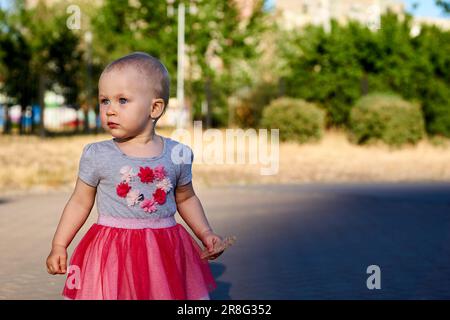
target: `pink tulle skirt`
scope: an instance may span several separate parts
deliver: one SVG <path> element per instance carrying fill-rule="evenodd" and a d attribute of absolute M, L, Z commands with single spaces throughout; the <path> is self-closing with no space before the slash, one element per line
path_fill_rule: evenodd
<path fill-rule="evenodd" d="M 181 224 L 176 223 L 172 226 L 155 228 L 122 228 L 94 223 L 75 249 L 71 257 L 68 269 L 66 282 L 62 294 L 67 299 L 95 300 L 100 299 L 126 300 L 130 299 L 143 300 L 153 299 L 162 300 L 186 300 L 209 299 L 209 293 L 217 287 L 207 260 L 200 259 L 201 248 Z"/>

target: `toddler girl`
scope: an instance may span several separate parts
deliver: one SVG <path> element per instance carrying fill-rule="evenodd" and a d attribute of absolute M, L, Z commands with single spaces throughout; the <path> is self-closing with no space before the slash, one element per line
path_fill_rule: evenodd
<path fill-rule="evenodd" d="M 201 259 L 201 248 L 182 225 L 177 223 L 174 217 L 176 210 L 198 238 L 212 255 L 208 259 L 216 259 L 223 251 L 214 254 L 214 248 L 224 240 L 212 230 L 192 186 L 192 168 L 193 154 L 191 148 L 170 138 L 155 134 L 155 125 L 166 109 L 169 97 L 169 76 L 166 68 L 159 60 L 145 53 L 137 52 L 120 58 L 108 65 L 100 76 L 99 85 L 99 100 L 102 126 L 113 135 L 112 139 L 88 144 L 84 147 L 79 164 L 78 178 L 73 194 L 65 207 L 52 242 L 52 248 L 47 260 L 47 269 L 50 274 L 68 274 L 62 294 L 67 299 L 209 299 L 209 293 L 217 287 L 206 259 Z M 96 197 L 97 201 L 98 219 L 90 228 L 74 250 L 67 269 L 67 248 L 89 215 Z"/>

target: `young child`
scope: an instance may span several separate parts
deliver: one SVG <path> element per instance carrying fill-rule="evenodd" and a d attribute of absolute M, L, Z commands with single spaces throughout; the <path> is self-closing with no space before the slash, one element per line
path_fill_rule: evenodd
<path fill-rule="evenodd" d="M 81 240 L 71 256 L 66 282 L 62 293 L 65 299 L 209 299 L 209 293 L 215 289 L 216 285 L 207 260 L 200 257 L 202 249 L 182 225 L 177 223 L 174 217 L 176 210 L 208 251 L 214 253 L 215 244 L 220 244 L 223 239 L 212 231 L 192 184 L 192 149 L 172 139 L 155 134 L 155 125 L 166 109 L 169 97 L 169 76 L 166 68 L 159 60 L 145 53 L 137 52 L 118 59 L 107 66 L 99 78 L 99 99 L 102 124 L 112 135 L 112 139 L 88 144 L 84 147 L 79 164 L 79 172 L 74 192 L 65 207 L 52 242 L 52 248 L 47 260 L 47 269 L 50 274 L 65 274 L 67 269 L 67 248 L 87 218 L 97 197 L 98 218 Z M 208 259 L 216 258 L 224 251 L 220 251 Z"/>

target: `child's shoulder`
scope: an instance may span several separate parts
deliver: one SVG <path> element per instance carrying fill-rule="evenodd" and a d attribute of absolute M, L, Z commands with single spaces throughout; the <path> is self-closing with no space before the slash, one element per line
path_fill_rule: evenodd
<path fill-rule="evenodd" d="M 190 147 L 186 144 L 172 138 L 163 136 L 164 139 L 169 147 L 172 148 L 176 147 L 181 148 L 186 148 L 190 149 Z"/>
<path fill-rule="evenodd" d="M 167 152 L 173 162 L 177 164 L 189 164 L 193 162 L 193 151 L 191 147 L 185 143 L 183 143 L 177 140 L 173 139 L 169 137 L 164 137 L 167 144 L 166 148 L 168 149 Z"/>
<path fill-rule="evenodd" d="M 91 142 L 84 144 L 83 149 L 83 153 L 88 154 L 92 154 L 92 155 L 100 153 L 110 152 L 114 151 L 114 147 L 112 139 L 108 139 L 110 140 L 105 140 L 93 142 Z"/>
<path fill-rule="evenodd" d="M 88 149 L 92 149 L 97 150 L 98 148 L 107 147 L 110 143 L 111 145 L 112 139 L 108 139 L 110 140 L 105 140 L 92 142 L 86 143 L 83 148 Z"/>
<path fill-rule="evenodd" d="M 172 152 L 181 154 L 185 152 L 191 153 L 193 152 L 191 147 L 187 144 L 171 138 L 169 137 L 164 137 L 165 141 L 166 139 L 167 146 Z"/>

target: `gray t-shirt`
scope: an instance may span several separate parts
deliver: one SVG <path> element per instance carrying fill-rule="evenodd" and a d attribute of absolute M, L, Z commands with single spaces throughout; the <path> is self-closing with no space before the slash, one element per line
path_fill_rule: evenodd
<path fill-rule="evenodd" d="M 174 193 L 176 187 L 189 183 L 192 178 L 192 164 L 194 157 L 192 150 L 189 146 L 166 137 L 162 137 L 164 142 L 163 150 L 160 155 L 146 158 L 130 156 L 123 153 L 113 139 L 88 144 L 84 147 L 79 164 L 79 178 L 89 185 L 97 188 L 96 202 L 99 215 L 109 216 L 119 218 L 164 218 L 174 216 L 177 210 Z"/>

